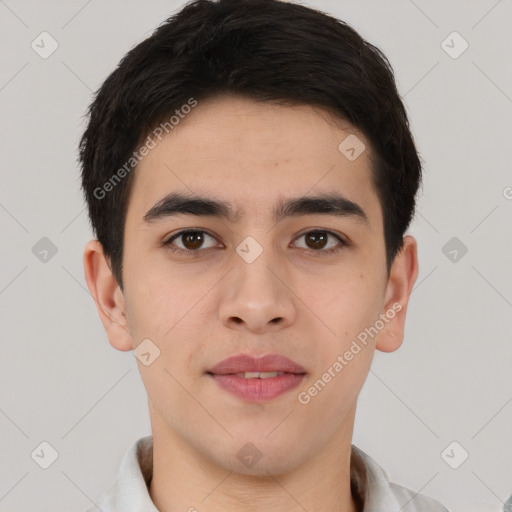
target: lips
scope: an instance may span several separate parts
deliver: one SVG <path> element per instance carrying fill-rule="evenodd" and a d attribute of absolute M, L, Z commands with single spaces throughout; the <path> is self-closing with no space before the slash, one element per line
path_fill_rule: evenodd
<path fill-rule="evenodd" d="M 246 403 L 267 403 L 297 387 L 306 376 L 306 371 L 302 366 L 283 356 L 275 354 L 271 354 L 256 358 L 248 355 L 240 355 L 229 358 L 219 363 L 206 373 L 222 389 Z"/>
<path fill-rule="evenodd" d="M 273 372 L 296 374 L 305 374 L 306 372 L 304 368 L 298 364 L 284 356 L 277 354 L 269 354 L 258 358 L 243 354 L 225 359 L 210 369 L 207 373 L 215 375 L 232 375 L 242 374 L 247 378 L 269 378 L 274 377 Z"/>

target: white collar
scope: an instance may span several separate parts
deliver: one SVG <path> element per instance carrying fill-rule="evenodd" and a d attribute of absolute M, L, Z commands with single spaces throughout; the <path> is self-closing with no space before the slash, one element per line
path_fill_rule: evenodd
<path fill-rule="evenodd" d="M 351 473 L 351 484 L 365 493 L 365 504 L 363 512 L 449 512 L 439 502 L 425 495 L 421 495 L 394 483 L 390 483 L 388 476 L 380 466 L 369 456 L 352 444 Z M 149 496 L 148 486 L 152 476 L 152 450 L 153 444 L 152 435 L 140 439 L 132 445 L 123 457 L 118 475 L 111 485 L 101 496 L 97 506 L 103 512 L 159 512 Z M 90 512 L 97 511 L 96 507 L 92 507 L 84 512 Z"/>

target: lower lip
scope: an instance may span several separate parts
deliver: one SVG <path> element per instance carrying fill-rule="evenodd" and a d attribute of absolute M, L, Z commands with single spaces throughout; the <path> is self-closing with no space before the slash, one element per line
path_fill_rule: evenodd
<path fill-rule="evenodd" d="M 264 402 L 275 398 L 298 386 L 302 381 L 306 374 L 296 374 L 288 373 L 279 376 L 262 379 L 259 378 L 249 379 L 232 374 L 226 375 L 221 375 L 209 374 L 223 389 L 244 400 L 252 402 Z"/>

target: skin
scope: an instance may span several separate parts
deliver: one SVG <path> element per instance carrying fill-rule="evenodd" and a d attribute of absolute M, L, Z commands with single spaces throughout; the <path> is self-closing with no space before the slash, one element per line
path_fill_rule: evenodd
<path fill-rule="evenodd" d="M 97 239 L 87 243 L 84 254 L 85 277 L 111 345 L 121 351 L 133 350 L 147 337 L 162 351 L 149 367 L 136 360 L 147 392 L 154 445 L 154 463 L 150 494 L 159 511 L 195 510 L 204 511 L 357 511 L 350 489 L 350 454 L 357 398 L 370 369 L 374 351 L 392 352 L 402 344 L 408 300 L 418 272 L 416 239 L 408 235 L 387 277 L 382 212 L 370 175 L 370 145 L 356 129 L 314 106 L 279 106 L 226 96 L 202 102 L 149 152 L 137 167 L 126 218 L 123 268 L 124 292 L 120 291 Z M 239 353 L 258 355 L 277 352 L 301 364 L 308 373 L 300 387 L 263 404 L 248 403 L 225 392 L 205 372 L 223 359 Z M 156 203 L 171 191 L 200 194 L 228 201 L 241 211 L 237 221 L 185 215 L 145 223 L 142 216 Z M 271 212 L 278 198 L 296 197 L 321 192 L 338 192 L 360 205 L 368 215 L 368 226 L 355 218 L 316 214 L 271 221 Z M 300 404 L 296 396 L 314 384 L 362 332 L 397 303 L 403 308 L 308 404 Z M 173 246 L 197 250 L 195 255 L 180 255 L 159 244 L 186 227 L 206 230 L 203 246 L 177 237 Z M 366 150 L 354 161 L 349 161 L 337 147 L 352 132 L 366 144 Z M 264 248 L 262 254 L 250 265 L 236 253 L 236 247 L 250 235 Z M 351 244 L 343 247 L 332 235 L 319 247 L 303 234 L 314 229 L 328 230 L 346 237 Z M 246 467 L 235 455 L 248 441 L 254 444 L 263 456 L 253 467 Z M 337 245 L 342 249 L 336 253 L 324 253 Z"/>

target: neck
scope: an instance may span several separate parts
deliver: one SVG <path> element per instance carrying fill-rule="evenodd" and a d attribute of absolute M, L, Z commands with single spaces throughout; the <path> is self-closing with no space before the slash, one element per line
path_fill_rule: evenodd
<path fill-rule="evenodd" d="M 331 437 L 331 442 L 322 446 L 310 457 L 291 468 L 278 467 L 277 461 L 271 460 L 256 473 L 244 474 L 233 469 L 220 451 L 218 458 L 213 459 L 177 435 L 154 410 L 151 419 L 153 435 L 153 475 L 149 489 L 151 499 L 160 512 L 186 511 L 191 512 L 223 512 L 227 510 L 234 512 L 300 512 L 318 510 L 329 512 L 358 512 L 356 501 L 352 495 L 350 481 L 350 464 L 353 421 L 349 423 L 350 427 L 342 427 Z"/>

